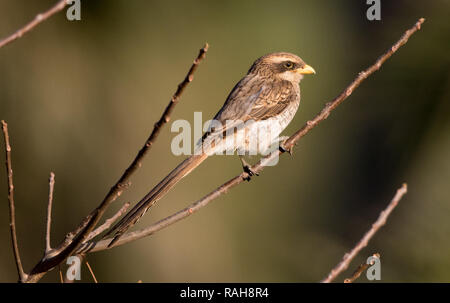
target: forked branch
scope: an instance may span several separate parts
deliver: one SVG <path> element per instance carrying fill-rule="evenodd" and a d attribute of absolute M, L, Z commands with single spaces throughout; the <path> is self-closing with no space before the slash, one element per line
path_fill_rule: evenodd
<path fill-rule="evenodd" d="M 49 251 L 44 257 L 32 270 L 26 282 L 37 282 L 45 273 L 59 264 L 68 257 L 76 252 L 79 246 L 98 234 L 99 230 L 93 231 L 93 230 L 111 203 L 115 201 L 130 184 L 129 180 L 135 171 L 142 166 L 143 159 L 149 151 L 159 134 L 163 126 L 169 122 L 171 113 L 178 102 L 183 92 L 189 83 L 193 81 L 194 74 L 202 60 L 204 59 L 209 46 L 206 42 L 204 47 L 200 49 L 199 54 L 193 62 L 187 74 L 182 82 L 177 87 L 177 89 L 170 100 L 160 119 L 156 123 L 150 135 L 143 146 L 140 150 L 135 158 L 116 183 L 109 191 L 99 206 L 92 211 L 80 224 L 75 230 L 67 234 L 63 242 L 56 248 Z M 100 226 L 100 231 L 107 225 Z M 122 215 L 122 210 L 118 212 Z M 110 220 L 105 223 L 109 224 Z M 118 217 L 113 217 L 114 220 Z"/>

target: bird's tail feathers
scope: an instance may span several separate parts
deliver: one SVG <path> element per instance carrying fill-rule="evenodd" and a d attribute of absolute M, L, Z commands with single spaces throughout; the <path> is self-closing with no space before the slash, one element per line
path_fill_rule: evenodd
<path fill-rule="evenodd" d="M 147 194 L 144 198 L 117 223 L 111 229 L 103 238 L 108 236 L 115 232 L 114 239 L 107 245 L 110 247 L 132 226 L 137 223 L 142 216 L 146 213 L 148 209 L 152 206 L 163 196 L 177 183 L 203 162 L 209 155 L 205 153 L 197 155 L 193 155 L 182 162 L 174 169 Z"/>

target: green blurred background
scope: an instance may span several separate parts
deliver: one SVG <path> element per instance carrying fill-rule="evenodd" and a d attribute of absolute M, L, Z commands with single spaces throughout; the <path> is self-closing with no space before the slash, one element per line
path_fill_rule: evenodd
<path fill-rule="evenodd" d="M 318 72 L 315 76 L 306 77 L 302 83 L 302 104 L 295 118 L 284 134 L 292 134 L 334 97 L 363 69 L 370 65 L 421 17 L 427 18 L 423 28 L 376 73 L 366 81 L 323 123 L 301 140 L 292 157 L 283 155 L 278 166 L 266 169 L 260 176 L 234 189 L 194 215 L 152 236 L 118 248 L 88 255 L 88 259 L 100 282 L 313 282 L 321 280 L 366 231 L 403 182 L 408 182 L 409 191 L 387 223 L 338 281 L 346 277 L 372 253 L 381 253 L 382 282 L 450 282 L 450 118 L 450 40 L 450 1 L 382 1 L 382 21 L 366 20 L 367 1 L 200 1 L 82 0 L 82 21 L 68 22 L 62 12 L 17 41 L 0 50 L 0 117 L 9 123 L 13 157 L 18 237 L 24 266 L 27 272 L 43 254 L 49 173 L 54 170 L 56 178 L 52 240 L 54 246 L 98 204 L 141 147 L 200 48 L 207 41 L 211 48 L 171 118 L 193 120 L 193 111 L 202 111 L 204 120 L 211 118 L 223 103 L 228 93 L 257 57 L 273 51 L 286 51 L 298 54 Z M 208 160 L 184 180 L 139 222 L 139 229 L 195 201 L 241 171 L 239 159 L 217 156 Z M 107 213 L 112 215 L 125 201 L 137 201 L 181 160 L 170 152 L 170 141 L 175 136 L 167 125 L 141 168 L 132 179 L 133 185 Z M 0 37 L 5 37 L 54 4 L 56 0 L 0 0 Z M 0 178 L 0 282 L 17 281 L 10 243 L 6 177 L 2 167 Z M 58 282 L 58 272 L 54 269 L 41 281 Z M 82 281 L 92 281 L 87 269 L 83 266 Z"/>

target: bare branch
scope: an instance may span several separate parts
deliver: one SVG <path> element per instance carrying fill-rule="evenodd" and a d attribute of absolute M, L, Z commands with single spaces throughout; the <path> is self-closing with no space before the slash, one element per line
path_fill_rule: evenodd
<path fill-rule="evenodd" d="M 50 174 L 49 181 L 49 195 L 48 199 L 47 218 L 46 231 L 46 235 L 45 240 L 46 238 L 45 254 L 49 253 L 51 249 L 51 245 L 50 241 L 51 235 L 50 237 L 51 231 L 51 216 L 52 210 L 53 196 L 55 179 L 55 175 L 52 171 Z"/>
<path fill-rule="evenodd" d="M 135 171 L 142 166 L 142 160 L 151 148 L 159 134 L 163 126 L 170 121 L 170 116 L 175 106 L 178 102 L 184 90 L 189 83 L 193 81 L 194 74 L 199 64 L 205 57 L 209 47 L 208 43 L 206 43 L 203 48 L 201 48 L 197 57 L 194 61 L 184 79 L 178 86 L 176 91 L 170 100 L 160 119 L 156 122 L 150 135 L 143 146 L 140 150 L 135 158 L 117 182 L 110 190 L 98 208 L 87 217 L 92 216 L 100 209 L 104 209 L 119 197 L 125 189 L 129 187 L 130 183 L 128 181 Z"/>
<path fill-rule="evenodd" d="M 124 214 L 130 205 L 130 202 L 126 202 L 118 212 L 113 216 L 105 221 L 105 223 L 100 226 L 93 231 L 91 233 L 87 238 L 86 241 L 88 241 L 95 237 L 99 234 L 106 230 L 120 217 Z"/>
<path fill-rule="evenodd" d="M 366 79 L 377 70 L 379 70 L 383 63 L 388 59 L 402 46 L 407 43 L 408 39 L 417 31 L 420 30 L 421 26 L 425 20 L 424 18 L 420 18 L 414 25 L 413 27 L 406 31 L 398 41 L 381 56 L 376 61 L 376 62 L 365 70 L 359 73 L 352 83 L 337 97 L 329 103 L 326 106 L 313 120 L 308 121 L 306 125 L 289 138 L 285 143 L 284 148 L 288 150 L 293 147 L 296 142 L 318 124 L 327 118 L 331 112 L 353 93 L 354 90 Z"/>
<path fill-rule="evenodd" d="M 13 178 L 13 174 L 11 156 L 11 148 L 9 138 L 8 125 L 3 119 L 1 122 L 4 139 L 6 155 L 6 168 L 8 183 L 8 193 L 10 220 L 10 228 L 12 244 L 13 248 L 14 256 L 19 277 L 19 281 L 24 281 L 27 277 L 23 269 L 18 246 L 16 230 L 15 215 L 14 189 Z"/>
<path fill-rule="evenodd" d="M 159 134 L 163 126 L 170 121 L 171 114 L 175 106 L 178 102 L 183 92 L 189 83 L 193 81 L 194 74 L 199 64 L 205 57 L 209 47 L 208 43 L 206 43 L 203 48 L 201 48 L 197 57 L 194 61 L 183 81 L 179 83 L 176 91 L 173 95 L 159 120 L 155 124 L 153 130 L 143 146 L 138 153 L 136 157 L 113 187 L 110 190 L 104 199 L 100 207 L 104 205 L 108 205 L 117 199 L 128 186 L 128 180 L 135 171 L 142 166 L 142 160 L 151 148 Z"/>
<path fill-rule="evenodd" d="M 360 277 L 360 276 L 369 266 L 374 264 L 374 261 L 372 261 L 370 265 L 366 262 L 363 263 L 359 265 L 357 269 L 354 272 L 351 277 L 344 280 L 344 283 L 352 283 L 357 279 Z M 376 253 L 371 256 L 378 259 L 380 259 L 380 254 L 378 253 Z"/>
<path fill-rule="evenodd" d="M 375 223 L 373 223 L 371 228 L 356 245 L 350 252 L 345 254 L 341 262 L 334 268 L 331 271 L 325 279 L 320 282 L 324 283 L 329 283 L 333 281 L 340 273 L 347 269 L 350 263 L 353 259 L 363 248 L 367 246 L 370 240 L 381 227 L 385 224 L 387 219 L 393 210 L 397 205 L 401 199 L 407 192 L 407 185 L 403 184 L 401 188 L 398 189 L 394 197 L 390 203 L 385 210 L 381 212 L 378 218 Z"/>
<path fill-rule="evenodd" d="M 110 190 L 98 208 L 91 213 L 92 217 L 92 223 L 86 226 L 93 228 L 106 210 L 107 207 L 120 196 L 125 189 L 129 187 L 129 183 L 128 180 L 135 171 L 142 166 L 142 160 L 148 152 L 159 134 L 163 126 L 170 121 L 170 116 L 175 106 L 178 102 L 184 90 L 189 83 L 193 81 L 194 73 L 200 63 L 204 58 L 209 47 L 210 46 L 206 43 L 204 47 L 200 49 L 198 56 L 194 61 L 183 81 L 178 86 L 176 91 L 172 97 L 158 122 L 154 126 L 153 130 L 149 137 L 133 161 L 118 181 Z M 85 230 L 90 228 L 84 228 L 81 233 L 87 234 Z M 85 242 L 86 236 L 81 242 L 79 243 Z"/>
<path fill-rule="evenodd" d="M 94 273 L 88 261 L 86 259 L 85 262 L 88 268 L 95 283 L 99 283 L 98 282 Z"/>
<path fill-rule="evenodd" d="M 58 268 L 60 280 L 60 283 L 64 283 L 64 280 L 61 268 L 61 266 L 59 263 Z"/>
<path fill-rule="evenodd" d="M 23 36 L 23 35 L 27 33 L 42 22 L 49 18 L 60 11 L 66 6 L 68 1 L 66 0 L 60 0 L 58 3 L 44 13 L 41 13 L 35 16 L 35 18 L 23 27 L 11 35 L 5 38 L 0 41 L 0 48 L 1 48 L 6 45 Z"/>
<path fill-rule="evenodd" d="M 148 236 L 185 218 L 207 205 L 223 193 L 224 193 L 230 188 L 242 182 L 242 173 L 241 175 L 232 179 L 211 193 L 184 209 L 153 224 L 143 229 L 123 235 L 116 243 L 114 247 L 122 245 L 139 239 Z M 84 252 L 94 252 L 109 249 L 108 245 L 112 239 L 108 238 L 95 243 L 88 243 L 80 247 L 77 253 Z"/>
<path fill-rule="evenodd" d="M 81 244 L 85 242 L 104 213 L 111 203 L 115 201 L 130 184 L 128 180 L 136 170 L 142 166 L 142 161 L 144 157 L 148 152 L 158 136 L 163 126 L 169 122 L 171 113 L 178 102 L 183 92 L 189 83 L 193 81 L 194 74 L 198 67 L 201 61 L 205 58 L 209 45 L 206 43 L 197 56 L 184 79 L 178 86 L 176 91 L 170 100 L 159 121 L 155 124 L 152 132 L 139 152 L 133 161 L 113 187 L 110 190 L 99 206 L 90 213 L 80 224 L 75 230 L 66 235 L 65 239 L 59 247 L 51 250 L 32 270 L 27 282 L 36 282 L 48 271 L 64 260 L 69 256 L 74 253 Z"/>
<path fill-rule="evenodd" d="M 343 92 L 325 106 L 312 120 L 308 121 L 305 125 L 286 140 L 282 147 L 278 150 L 261 159 L 258 163 L 251 167 L 251 171 L 258 173 L 262 171 L 268 163 L 270 163 L 286 151 L 290 151 L 298 141 L 308 133 L 316 126 L 327 118 L 333 110 L 352 94 L 353 91 L 367 78 L 381 67 L 383 63 L 397 51 L 401 46 L 405 44 L 408 40 L 421 26 L 425 19 L 420 17 L 413 27 L 407 30 L 398 41 L 381 56 L 377 59 L 375 63 L 360 73 L 343 91 Z M 249 177 L 248 173 L 244 172 L 239 175 L 229 180 L 216 189 L 188 207 L 149 226 L 143 229 L 123 235 L 116 243 L 115 247 L 148 236 L 185 218 L 207 205 L 215 199 L 241 183 Z M 77 252 L 84 252 L 89 251 L 93 252 L 108 249 L 107 244 L 111 242 L 110 238 L 94 243 L 85 243 Z"/>

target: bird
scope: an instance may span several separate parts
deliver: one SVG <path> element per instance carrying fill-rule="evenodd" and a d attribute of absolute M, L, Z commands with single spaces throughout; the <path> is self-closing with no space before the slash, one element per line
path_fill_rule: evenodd
<path fill-rule="evenodd" d="M 298 109 L 300 102 L 300 89 L 299 84 L 305 74 L 315 74 L 315 70 L 296 55 L 288 52 L 277 52 L 265 55 L 254 61 L 247 73 L 234 87 L 229 94 L 224 104 L 214 117 L 207 131 L 197 143 L 193 154 L 183 161 L 161 181 L 117 223 L 110 230 L 103 238 L 115 233 L 108 247 L 112 247 L 128 229 L 136 224 L 147 211 L 152 206 L 177 183 L 213 154 L 238 154 L 249 180 L 255 174 L 242 156 L 247 155 L 262 154 L 275 146 L 281 148 L 279 135 L 291 121 Z"/>

